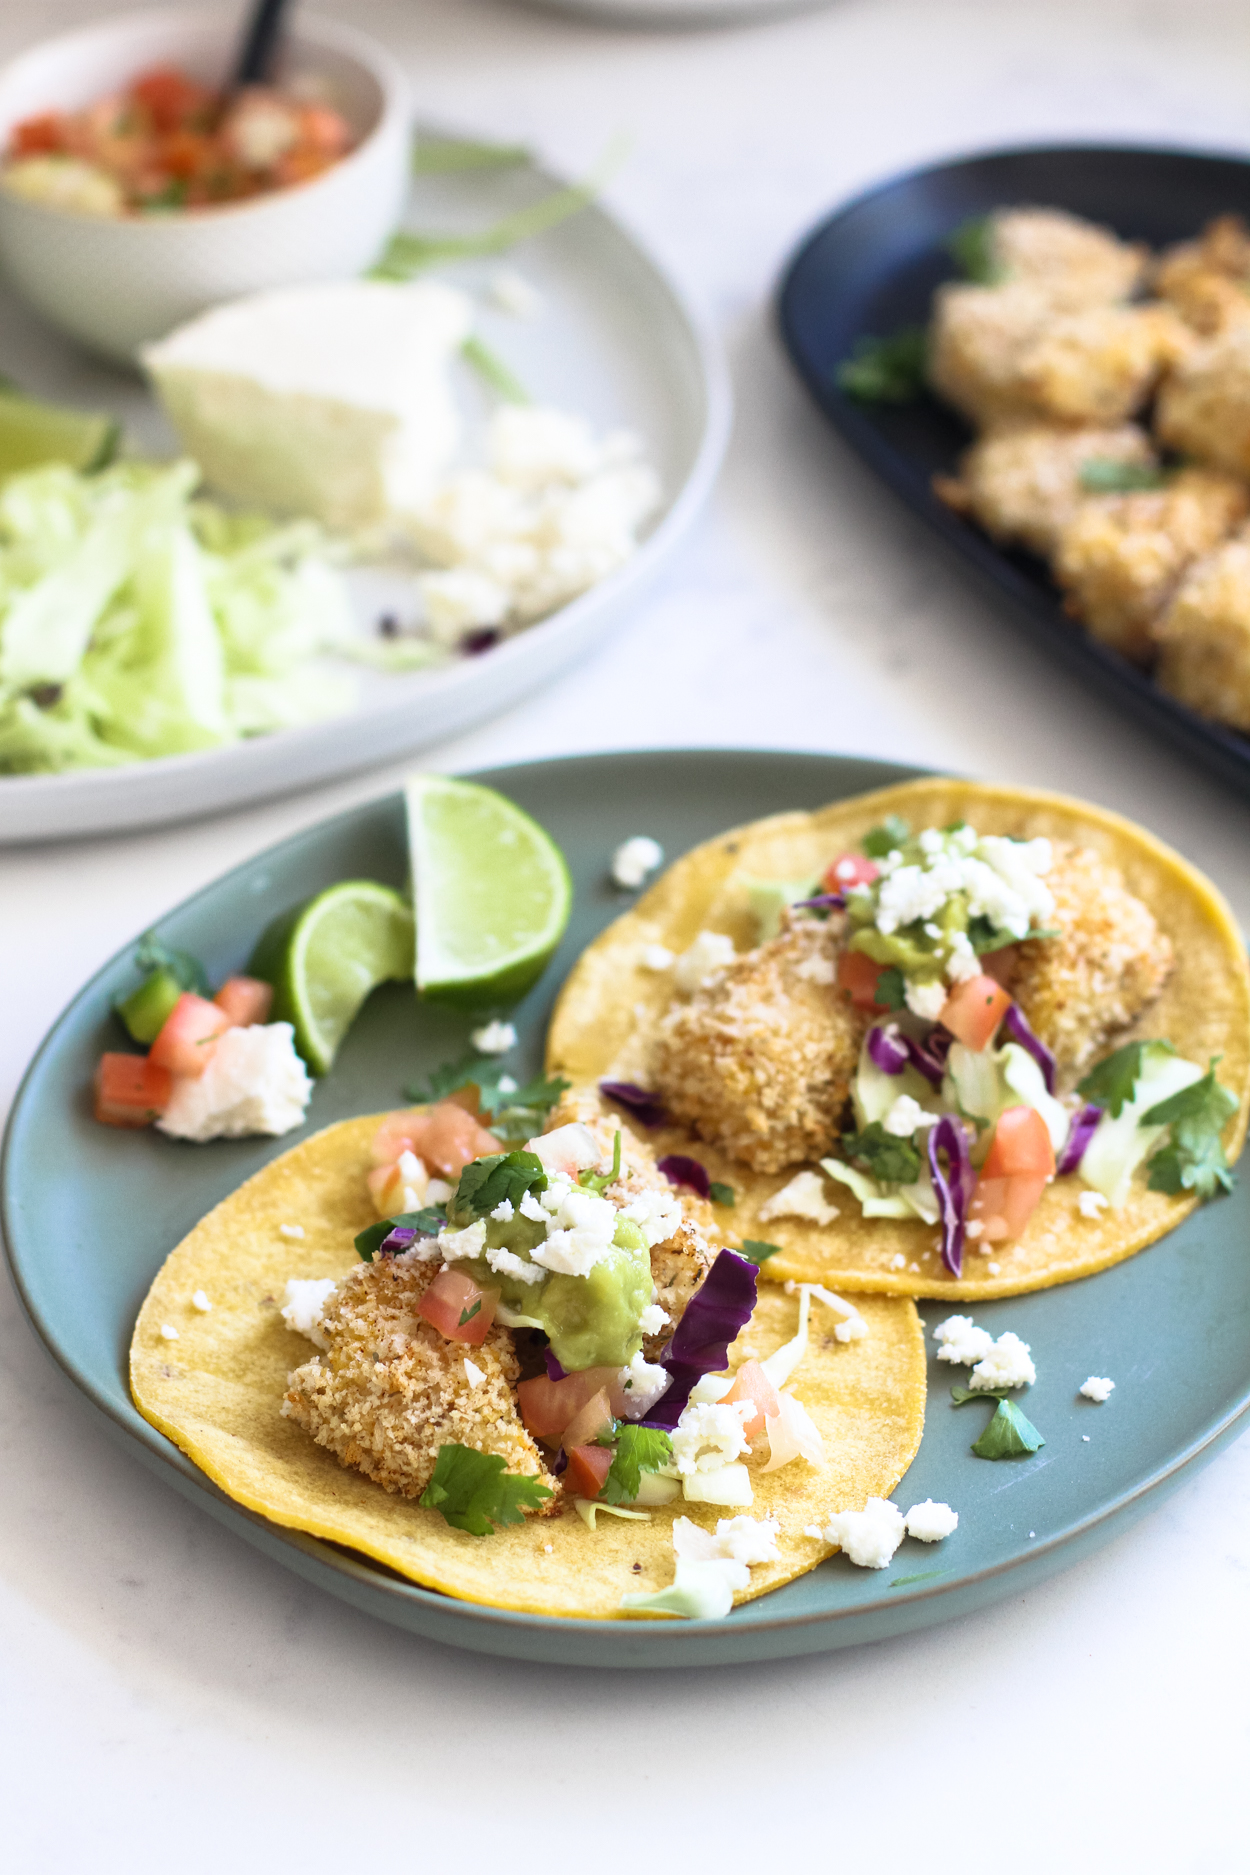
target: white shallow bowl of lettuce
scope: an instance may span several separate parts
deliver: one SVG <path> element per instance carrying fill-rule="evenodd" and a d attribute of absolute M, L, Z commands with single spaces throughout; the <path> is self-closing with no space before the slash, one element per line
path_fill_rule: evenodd
<path fill-rule="evenodd" d="M 485 652 L 427 671 L 389 672 L 347 662 L 340 667 L 355 701 L 343 713 L 201 751 L 58 773 L 0 775 L 0 842 L 27 842 L 105 833 L 212 813 L 363 769 L 461 731 L 539 689 L 610 629 L 624 629 L 647 584 L 697 513 L 715 480 L 730 425 L 728 373 L 716 343 L 677 287 L 611 215 L 593 206 L 505 257 L 456 263 L 437 273 L 474 294 L 481 308 L 478 330 L 538 402 L 581 413 L 601 432 L 622 427 L 638 432 L 662 483 L 662 499 L 634 556 L 615 573 L 554 613 Z M 146 387 L 80 354 L 0 291 L 0 370 L 26 393 L 78 407 L 110 410 L 124 421 L 131 451 L 167 458 L 177 454 L 176 442 Z M 483 227 L 551 190 L 552 179 L 528 167 L 421 178 L 409 221 L 418 229 Z M 362 570 L 350 574 L 360 636 L 375 639 L 380 612 L 405 609 L 403 581 Z M 530 320 L 513 317 L 493 305 L 488 287 L 502 266 L 520 271 L 541 297 L 541 310 Z M 466 370 L 460 382 L 473 433 L 488 415 L 489 398 Z"/>

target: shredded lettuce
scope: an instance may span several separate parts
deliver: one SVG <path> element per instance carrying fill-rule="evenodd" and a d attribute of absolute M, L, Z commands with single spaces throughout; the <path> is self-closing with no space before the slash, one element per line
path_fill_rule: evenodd
<path fill-rule="evenodd" d="M 1105 1112 L 1087 1145 L 1078 1171 L 1082 1182 L 1105 1195 L 1112 1209 L 1120 1209 L 1127 1200 L 1133 1174 L 1168 1130 L 1168 1122 L 1145 1124 L 1147 1113 L 1204 1078 L 1201 1068 L 1177 1055 L 1167 1042 L 1142 1043 L 1130 1099 L 1120 1097 L 1119 1112 Z"/>
<path fill-rule="evenodd" d="M 1009 1042 L 997 1050 L 972 1051 L 956 1041 L 949 1051 L 944 1092 L 950 1105 L 966 1117 L 991 1127 L 1005 1109 L 1024 1104 L 1041 1114 L 1056 1153 L 1062 1152 L 1071 1121 L 1067 1109 L 1047 1091 L 1043 1071 L 1034 1057 L 1018 1043 Z"/>
<path fill-rule="evenodd" d="M 310 667 L 320 652 L 345 649 L 352 622 L 346 588 L 309 523 L 277 527 L 258 515 L 234 515 L 193 497 L 200 475 L 194 462 L 122 463 L 90 476 L 56 463 L 9 477 L 0 490 L 0 772 L 47 772 L 103 766 L 209 748 L 335 714 L 351 703 L 350 684 Z"/>
<path fill-rule="evenodd" d="M 863 1213 L 866 1217 L 917 1218 L 928 1224 L 936 1224 L 938 1217 L 938 1206 L 926 1171 L 914 1185 L 885 1185 L 841 1161 L 829 1158 L 821 1161 L 822 1169 L 832 1178 L 846 1185 L 860 1201 Z"/>

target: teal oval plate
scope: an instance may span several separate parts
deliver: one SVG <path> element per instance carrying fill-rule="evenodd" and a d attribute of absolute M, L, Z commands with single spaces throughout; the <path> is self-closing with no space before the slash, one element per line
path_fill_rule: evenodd
<path fill-rule="evenodd" d="M 1122 1265 L 1081 1282 L 975 1309 L 995 1333 L 1009 1327 L 1031 1344 L 1039 1375 L 1026 1408 L 1047 1443 L 1032 1459 L 989 1463 L 971 1455 L 989 1408 L 950 1405 L 951 1370 L 932 1361 L 923 1447 L 895 1496 L 903 1508 L 928 1497 L 952 1503 L 961 1517 L 956 1534 L 937 1546 L 906 1540 L 888 1570 L 861 1570 L 837 1554 L 800 1579 L 717 1622 L 565 1620 L 498 1611 L 431 1593 L 330 1544 L 273 1526 L 233 1503 L 135 1411 L 127 1387 L 127 1351 L 138 1306 L 167 1252 L 214 1203 L 302 1135 L 195 1146 L 97 1126 L 88 1095 L 96 1057 L 117 1040 L 110 1001 L 133 981 L 129 947 L 85 985 L 50 1032 L 22 1083 L 5 1136 L 1 1214 L 12 1274 L 37 1335 L 118 1439 L 173 1487 L 269 1556 L 356 1607 L 425 1637 L 483 1652 L 552 1663 L 640 1668 L 727 1664 L 831 1650 L 938 1622 L 1028 1587 L 1116 1534 L 1237 1431 L 1250 1401 L 1250 1185 L 1198 1211 L 1172 1235 Z M 571 925 L 553 967 L 517 1011 L 519 1072 L 538 1067 L 552 1000 L 581 948 L 632 900 L 609 885 L 606 866 L 615 844 L 636 831 L 657 836 L 670 858 L 731 825 L 782 810 L 813 807 L 919 772 L 868 760 L 785 753 L 704 751 L 607 755 L 540 762 L 477 776 L 514 798 L 550 830 L 566 852 L 577 890 Z M 215 981 L 241 967 L 260 928 L 278 911 L 343 876 L 370 876 L 402 886 L 406 868 L 402 798 L 394 794 L 316 826 L 244 864 L 173 911 L 156 927 L 165 941 L 198 952 Z M 391 985 L 372 996 L 311 1105 L 305 1133 L 352 1114 L 401 1103 L 404 1086 L 464 1050 L 467 1020 L 416 1005 L 410 991 Z M 1089 1374 L 1110 1375 L 1117 1387 L 1106 1406 L 1081 1401 L 1078 1389 Z M 932 1302 L 921 1307 L 928 1326 L 950 1311 Z"/>

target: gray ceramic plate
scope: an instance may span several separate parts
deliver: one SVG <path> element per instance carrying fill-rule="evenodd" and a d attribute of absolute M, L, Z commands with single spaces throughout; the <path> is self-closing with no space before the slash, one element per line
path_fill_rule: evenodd
<path fill-rule="evenodd" d="M 837 1555 L 805 1577 L 717 1622 L 575 1622 L 498 1612 L 429 1593 L 323 1542 L 275 1528 L 235 1506 L 133 1409 L 125 1368 L 132 1324 L 146 1288 L 170 1247 L 221 1197 L 296 1138 L 183 1146 L 151 1133 L 115 1133 L 90 1119 L 88 1089 L 96 1056 L 116 1039 L 109 1001 L 132 976 L 127 952 L 116 957 L 71 1003 L 33 1061 L 10 1118 L 3 1163 L 3 1221 L 10 1263 L 32 1323 L 51 1354 L 130 1448 L 174 1487 L 266 1553 L 359 1608 L 412 1631 L 479 1651 L 581 1666 L 643 1667 L 734 1663 L 828 1650 L 937 1622 L 1037 1582 L 1126 1526 L 1195 1462 L 1210 1457 L 1238 1427 L 1249 1403 L 1250 1185 L 1200 1211 L 1172 1236 L 1119 1267 L 1083 1282 L 976 1310 L 997 1333 L 1009 1326 L 1032 1345 L 1039 1375 L 1026 1406 L 1047 1444 L 1032 1460 L 987 1463 L 968 1451 L 989 1413 L 983 1405 L 950 1406 L 951 1369 L 931 1364 L 928 1421 L 920 1454 L 895 1496 L 903 1507 L 931 1496 L 959 1509 L 960 1530 L 940 1547 L 905 1541 L 888 1571 L 859 1570 Z M 809 807 L 908 777 L 914 771 L 858 759 L 777 753 L 689 752 L 610 755 L 543 762 L 479 776 L 514 797 L 551 830 L 567 854 L 577 889 L 573 921 L 554 967 L 518 1011 L 520 1068 L 537 1066 L 554 992 L 580 949 L 629 901 L 606 882 L 606 859 L 620 839 L 643 830 L 661 839 L 670 857 L 729 825 L 780 810 Z M 165 940 L 197 951 L 216 978 L 241 966 L 260 927 L 280 909 L 340 877 L 370 875 L 399 885 L 405 872 L 402 799 L 393 795 L 311 829 L 250 861 L 173 912 L 158 927 Z M 420 1008 L 398 985 L 374 996 L 314 1099 L 307 1128 L 401 1101 L 404 1085 L 462 1049 L 465 1020 Z M 1104 1407 L 1077 1398 L 1088 1374 L 1111 1375 L 1117 1389 Z M 925 1304 L 930 1324 L 950 1311 Z"/>

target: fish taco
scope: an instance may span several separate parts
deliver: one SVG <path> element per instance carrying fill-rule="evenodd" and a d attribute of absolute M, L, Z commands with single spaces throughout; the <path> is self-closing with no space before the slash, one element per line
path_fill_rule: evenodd
<path fill-rule="evenodd" d="M 1244 944 L 1219 891 L 1180 856 L 1120 816 L 1059 796 L 935 778 L 736 828 L 688 853 L 586 950 L 563 989 L 549 1034 L 548 1069 L 571 1079 L 584 1112 L 616 1112 L 650 1142 L 660 1164 L 712 1198 L 715 1219 L 773 1277 L 856 1291 L 966 1298 L 1015 1294 L 1088 1275 L 1143 1249 L 1228 1186 L 1246 1131 L 1250 1054 L 1250 993 Z"/>
<path fill-rule="evenodd" d="M 131 1349 L 131 1388 L 139 1410 L 236 1501 L 281 1525 L 349 1547 L 434 1590 L 503 1609 L 569 1617 L 718 1616 L 814 1567 L 837 1542 L 836 1516 L 887 1498 L 916 1454 L 924 1424 L 925 1360 L 920 1320 L 910 1300 L 872 1296 L 853 1304 L 821 1285 L 756 1286 L 756 1266 L 719 1240 L 711 1206 L 658 1171 L 650 1146 L 612 1116 L 581 1120 L 573 1103 L 549 1112 L 547 1129 L 519 1145 L 489 1132 L 470 1088 L 429 1106 L 342 1122 L 286 1152 L 219 1204 L 167 1258 L 140 1312 Z M 935 1534 L 929 1505 L 915 1526 Z"/>

